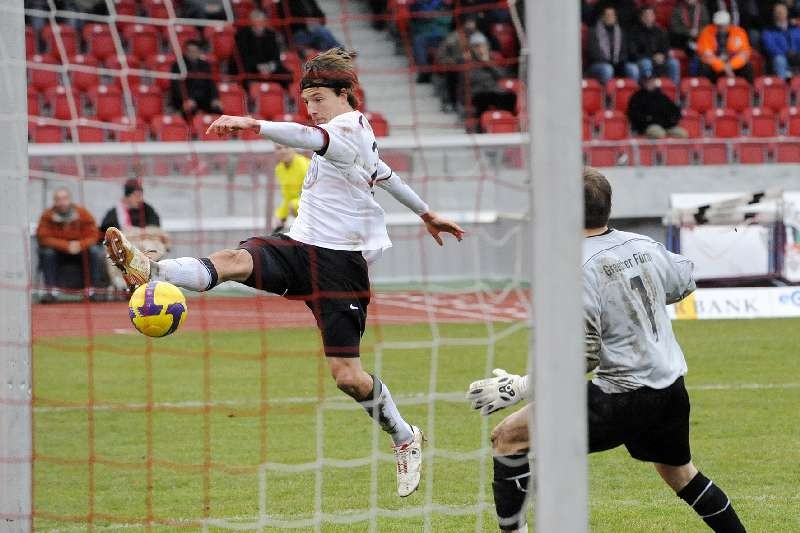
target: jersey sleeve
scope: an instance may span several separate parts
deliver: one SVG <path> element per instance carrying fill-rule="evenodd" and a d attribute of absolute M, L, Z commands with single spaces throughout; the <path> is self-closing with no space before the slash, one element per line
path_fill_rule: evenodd
<path fill-rule="evenodd" d="M 583 294 L 583 307 L 585 327 L 585 351 L 587 371 L 594 369 L 599 363 L 599 356 L 601 348 L 602 325 L 601 316 L 601 301 L 599 288 L 595 277 L 589 272 L 584 271 Z"/>
<path fill-rule="evenodd" d="M 680 301 L 690 294 L 696 289 L 696 285 L 693 276 L 694 265 L 692 261 L 684 256 L 670 252 L 666 249 L 662 248 L 666 261 L 668 273 L 665 277 L 665 286 L 664 286 L 667 305 L 673 304 Z"/>
<path fill-rule="evenodd" d="M 385 190 L 390 194 L 399 202 L 415 213 L 420 216 L 429 211 L 429 207 L 417 194 L 412 188 L 408 185 L 383 161 L 379 159 L 375 183 L 380 187 Z"/>
<path fill-rule="evenodd" d="M 360 150 L 364 140 L 364 136 L 368 130 L 350 115 L 340 115 L 328 123 L 317 126 L 323 133 L 325 137 L 325 145 L 317 153 L 336 166 L 345 167 L 352 166 L 360 158 Z"/>

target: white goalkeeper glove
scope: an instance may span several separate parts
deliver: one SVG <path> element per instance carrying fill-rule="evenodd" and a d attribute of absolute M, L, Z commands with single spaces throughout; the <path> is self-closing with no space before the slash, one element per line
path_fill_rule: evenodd
<path fill-rule="evenodd" d="M 481 380 L 471 383 L 466 397 L 471 403 L 472 408 L 480 411 L 481 415 L 485 416 L 504 408 L 508 407 L 528 398 L 528 376 L 522 377 L 518 375 L 508 374 L 504 369 L 494 369 L 492 373 L 495 377 Z"/>

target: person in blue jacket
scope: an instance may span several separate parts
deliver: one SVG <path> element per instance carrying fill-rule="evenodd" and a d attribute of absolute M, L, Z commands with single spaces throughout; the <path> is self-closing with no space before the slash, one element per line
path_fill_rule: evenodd
<path fill-rule="evenodd" d="M 790 23 L 787 4 L 778 2 L 773 7 L 773 26 L 762 30 L 762 49 L 769 58 L 772 68 L 775 75 L 785 79 L 791 77 L 792 69 L 800 68 L 800 27 Z"/>

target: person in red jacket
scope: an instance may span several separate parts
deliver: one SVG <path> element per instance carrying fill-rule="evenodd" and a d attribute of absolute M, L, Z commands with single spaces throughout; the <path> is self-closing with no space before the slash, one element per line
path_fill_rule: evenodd
<path fill-rule="evenodd" d="M 713 23 L 705 27 L 701 32 L 697 41 L 697 53 L 702 63 L 701 74 L 709 78 L 714 82 L 721 76 L 732 77 L 736 76 L 745 78 L 752 84 L 754 74 L 750 59 L 751 49 L 747 33 L 743 28 L 731 24 L 731 15 L 725 11 L 717 11 L 713 17 Z"/>
<path fill-rule="evenodd" d="M 59 273 L 69 263 L 77 265 L 83 273 L 80 285 L 86 285 L 87 276 L 93 287 L 100 287 L 105 279 L 105 253 L 102 247 L 98 246 L 99 231 L 94 218 L 86 209 L 73 203 L 70 192 L 65 188 L 57 188 L 53 195 L 53 206 L 45 211 L 40 218 L 37 230 L 37 238 L 39 246 L 39 261 L 47 291 L 42 297 L 42 302 L 52 302 L 56 300 Z"/>

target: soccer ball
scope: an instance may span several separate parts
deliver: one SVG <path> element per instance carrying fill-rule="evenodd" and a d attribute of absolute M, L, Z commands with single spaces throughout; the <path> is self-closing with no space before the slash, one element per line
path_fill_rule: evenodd
<path fill-rule="evenodd" d="M 129 302 L 129 316 L 135 328 L 141 333 L 150 337 L 163 337 L 174 333 L 185 320 L 187 313 L 186 299 L 180 289 L 169 283 L 161 281 L 152 281 L 140 286 L 133 293 Z"/>

